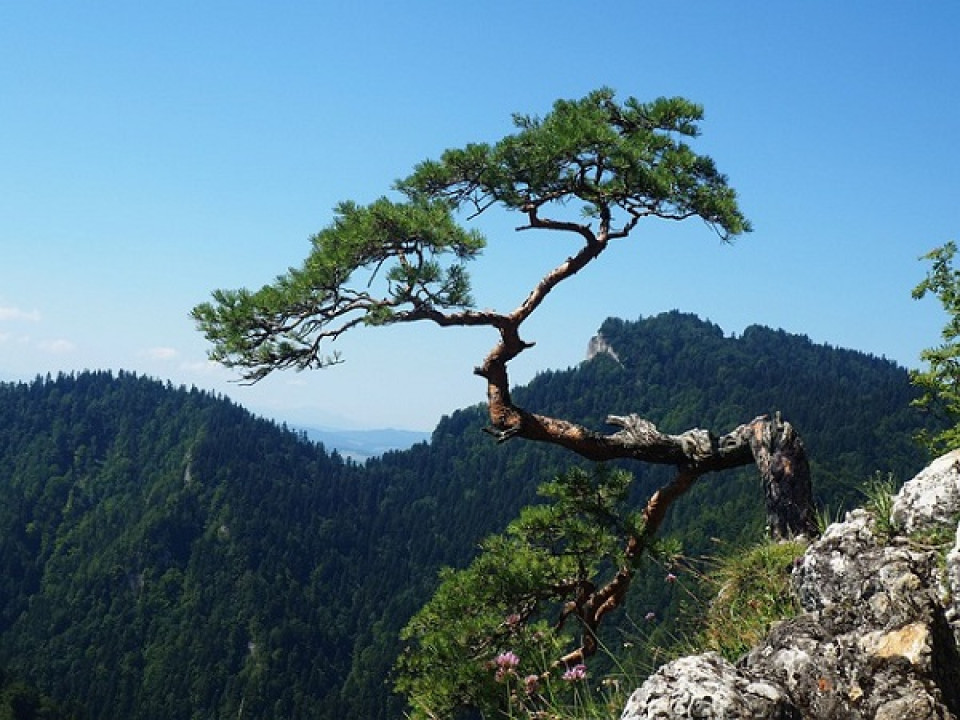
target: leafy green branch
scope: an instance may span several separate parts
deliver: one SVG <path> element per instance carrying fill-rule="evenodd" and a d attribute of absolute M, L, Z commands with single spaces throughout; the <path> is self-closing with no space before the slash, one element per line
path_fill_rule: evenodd
<path fill-rule="evenodd" d="M 941 345 L 925 349 L 921 353 L 921 359 L 928 364 L 927 370 L 911 370 L 911 381 L 923 392 L 914 404 L 949 420 L 952 426 L 935 433 L 922 433 L 919 439 L 936 453 L 960 447 L 960 272 L 953 265 L 958 246 L 951 241 L 925 255 L 922 259 L 931 261 L 931 266 L 925 279 L 913 289 L 913 298 L 920 299 L 931 293 L 938 299 L 947 315 L 947 321 L 941 333 L 943 341 Z"/>

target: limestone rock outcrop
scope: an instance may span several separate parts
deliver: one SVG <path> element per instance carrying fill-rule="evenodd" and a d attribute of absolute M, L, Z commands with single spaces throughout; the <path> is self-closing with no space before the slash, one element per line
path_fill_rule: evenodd
<path fill-rule="evenodd" d="M 619 364 L 621 364 L 621 360 L 612 346 L 603 335 L 598 333 L 589 340 L 585 360 L 588 361 L 601 354 L 606 354 Z"/>
<path fill-rule="evenodd" d="M 676 718 L 767 718 L 774 720 L 800 720 L 801 716 L 783 689 L 761 679 L 751 679 L 717 654 L 712 653 L 682 658 L 663 667 L 632 695 L 621 718 L 660 720 L 670 720 Z"/>
<path fill-rule="evenodd" d="M 960 714 L 960 450 L 941 457 L 904 486 L 893 499 L 889 518 L 880 519 L 863 509 L 853 511 L 811 544 L 792 570 L 792 585 L 804 612 L 773 627 L 763 643 L 732 664 L 714 653 L 680 659 L 661 668 L 631 696 L 621 720 L 688 718 L 736 720 L 958 720 Z"/>

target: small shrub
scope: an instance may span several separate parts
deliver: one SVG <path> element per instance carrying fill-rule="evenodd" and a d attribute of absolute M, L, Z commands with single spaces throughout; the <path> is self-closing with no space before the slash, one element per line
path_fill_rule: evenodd
<path fill-rule="evenodd" d="M 879 538 L 889 540 L 897 534 L 897 528 L 892 519 L 892 509 L 894 496 L 897 491 L 898 484 L 892 473 L 883 474 L 878 471 L 865 484 L 862 491 L 866 498 L 864 508 L 872 515 L 874 522 L 874 530 Z"/>
<path fill-rule="evenodd" d="M 817 509 L 815 519 L 818 532 L 821 536 L 826 531 L 829 526 L 842 520 L 844 515 L 842 507 L 834 510 L 827 506 Z"/>

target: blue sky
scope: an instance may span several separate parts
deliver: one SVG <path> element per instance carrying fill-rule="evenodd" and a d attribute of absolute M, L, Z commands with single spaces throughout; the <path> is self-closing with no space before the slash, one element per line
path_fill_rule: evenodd
<path fill-rule="evenodd" d="M 641 0 L 455 3 L 439 2 L 104 2 L 0 2 L 0 380 L 30 379 L 39 373 L 90 368 L 127 369 L 224 393 L 256 412 L 296 424 L 431 429 L 442 414 L 484 400 L 484 384 L 471 373 L 496 338 L 487 332 L 414 326 L 360 331 L 337 342 L 348 362 L 323 372 L 278 374 L 253 387 L 238 386 L 229 371 L 210 365 L 188 311 L 217 287 L 258 287 L 304 259 L 310 235 L 326 225 L 338 200 L 373 201 L 418 162 L 470 141 L 494 141 L 511 130 L 511 113 L 544 114 L 556 98 L 577 98 L 602 85 L 642 100 L 680 94 L 705 105 L 706 116 L 695 148 L 712 156 L 738 192 L 756 231 L 725 246 L 701 223 L 649 224 L 551 297 L 525 332 L 538 346 L 515 362 L 514 379 L 523 383 L 540 370 L 571 367 L 582 359 L 589 338 L 608 315 L 636 319 L 676 308 L 706 317 L 732 333 L 756 322 L 916 366 L 921 349 L 936 343 L 945 318 L 934 300 L 915 302 L 909 295 L 926 271 L 918 256 L 960 234 L 960 61 L 956 49 L 960 4 L 950 1 L 652 2 Z M 562 239 L 517 235 L 503 217 L 483 226 L 491 246 L 472 268 L 478 305 L 508 310 L 520 301 L 536 279 L 570 252 Z"/>

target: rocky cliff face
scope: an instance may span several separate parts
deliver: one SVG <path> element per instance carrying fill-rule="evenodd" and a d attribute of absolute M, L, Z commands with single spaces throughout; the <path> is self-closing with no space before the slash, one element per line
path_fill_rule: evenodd
<path fill-rule="evenodd" d="M 733 665 L 714 653 L 684 658 L 662 667 L 631 696 L 621 720 L 684 718 L 815 720 L 915 720 L 960 719 L 960 450 L 939 458 L 900 490 L 881 517 L 862 509 L 848 514 L 844 521 L 831 525 L 821 538 L 811 544 L 792 570 L 792 584 L 804 612 L 773 627 L 765 641 Z"/>
<path fill-rule="evenodd" d="M 621 361 L 614 349 L 603 335 L 598 333 L 589 340 L 585 360 L 588 361 L 600 354 L 607 354 L 619 364 Z"/>

